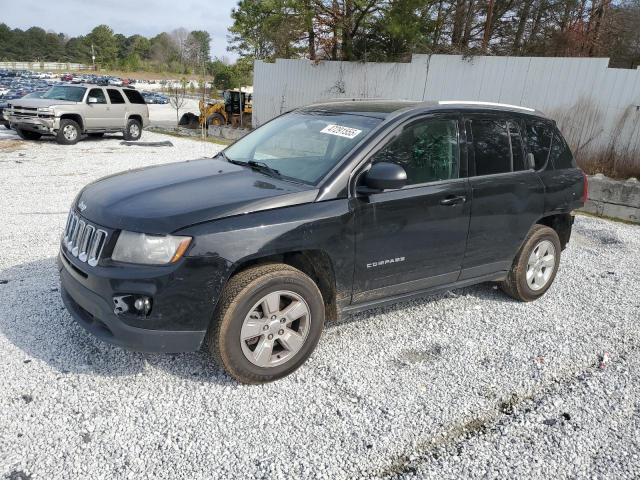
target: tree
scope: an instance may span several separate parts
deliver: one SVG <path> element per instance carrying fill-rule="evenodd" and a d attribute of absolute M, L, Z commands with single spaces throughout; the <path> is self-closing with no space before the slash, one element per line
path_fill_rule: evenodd
<path fill-rule="evenodd" d="M 208 62 L 210 58 L 210 48 L 211 38 L 208 32 L 200 30 L 196 30 L 191 32 L 188 38 L 187 48 L 189 60 L 192 65 L 198 65 L 203 63 L 201 62 Z"/>
<path fill-rule="evenodd" d="M 96 57 L 96 61 L 101 64 L 108 66 L 115 66 L 118 56 L 118 42 L 114 35 L 113 30 L 106 25 L 99 25 L 92 30 L 87 36 L 85 41 L 89 49 L 93 44 Z"/>
<path fill-rule="evenodd" d="M 307 21 L 301 8 L 302 2 L 294 0 L 241 0 L 231 14 L 234 23 L 229 29 L 230 34 L 228 38 L 230 45 L 229 50 L 237 52 L 242 56 L 257 59 L 273 60 L 275 58 L 289 58 L 300 55 L 305 49 L 300 43 L 306 34 Z"/>
<path fill-rule="evenodd" d="M 175 109 L 176 113 L 176 129 L 179 124 L 179 112 L 181 108 L 185 106 L 186 100 L 186 81 L 184 78 L 178 83 L 173 83 L 169 86 L 168 90 L 169 102 L 171 106 Z"/>

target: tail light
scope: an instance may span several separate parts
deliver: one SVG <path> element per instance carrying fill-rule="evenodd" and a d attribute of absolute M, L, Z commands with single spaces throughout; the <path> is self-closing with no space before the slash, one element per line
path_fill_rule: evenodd
<path fill-rule="evenodd" d="M 583 179 L 583 191 L 581 199 L 582 203 L 586 203 L 589 197 L 588 192 L 588 179 L 587 175 L 583 172 L 582 171 Z"/>

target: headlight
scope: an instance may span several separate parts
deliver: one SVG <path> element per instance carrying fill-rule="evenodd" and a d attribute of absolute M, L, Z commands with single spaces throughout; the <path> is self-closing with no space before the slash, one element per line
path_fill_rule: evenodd
<path fill-rule="evenodd" d="M 163 265 L 176 262 L 183 256 L 189 245 L 192 239 L 191 237 L 166 235 L 167 236 L 151 235 L 126 231 L 122 231 L 119 236 L 111 258 L 115 261 L 151 265 Z"/>
<path fill-rule="evenodd" d="M 37 111 L 41 113 L 51 113 L 53 112 L 53 108 L 49 107 L 38 107 Z"/>

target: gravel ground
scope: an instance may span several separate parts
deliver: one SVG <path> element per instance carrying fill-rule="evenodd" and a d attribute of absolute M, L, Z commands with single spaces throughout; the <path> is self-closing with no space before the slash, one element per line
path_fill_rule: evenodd
<path fill-rule="evenodd" d="M 265 386 L 240 386 L 221 373 L 205 354 L 155 355 L 128 352 L 98 341 L 76 326 L 61 304 L 54 261 L 60 233 L 73 197 L 87 181 L 128 168 L 213 155 L 216 145 L 146 133 L 143 141 L 170 140 L 175 147 L 126 147 L 115 137 L 64 147 L 49 141 L 22 143 L 3 131 L 0 135 L 1 224 L 0 301 L 0 474 L 13 479 L 106 478 L 458 478 L 463 477 L 640 478 L 640 295 L 640 227 L 579 216 L 555 284 L 543 299 L 529 304 L 516 303 L 486 284 L 364 313 L 327 327 L 315 354 L 296 374 Z"/>

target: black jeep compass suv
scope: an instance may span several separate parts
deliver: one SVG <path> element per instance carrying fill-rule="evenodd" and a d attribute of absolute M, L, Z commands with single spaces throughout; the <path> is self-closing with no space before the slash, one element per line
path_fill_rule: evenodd
<path fill-rule="evenodd" d="M 583 205 L 587 194 L 586 179 L 553 121 L 529 108 L 476 102 L 437 102 L 342 101 L 308 106 L 283 115 L 262 126 L 212 158 L 146 168 L 103 178 L 85 187 L 74 201 L 63 236 L 59 257 L 62 296 L 69 311 L 82 326 L 105 341 L 141 351 L 168 352 L 196 351 L 204 345 L 231 376 L 247 384 L 271 381 L 291 373 L 308 358 L 318 341 L 326 319 L 443 289 L 456 288 L 487 281 L 497 282 L 508 295 L 526 302 L 542 296 L 552 284 L 573 223 L 572 210 Z"/>

